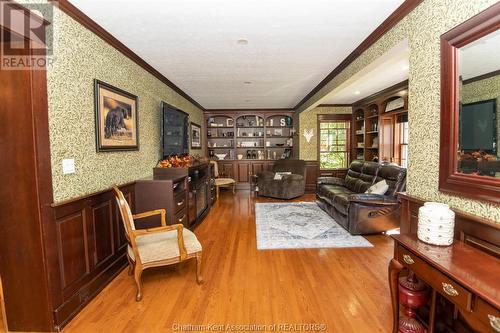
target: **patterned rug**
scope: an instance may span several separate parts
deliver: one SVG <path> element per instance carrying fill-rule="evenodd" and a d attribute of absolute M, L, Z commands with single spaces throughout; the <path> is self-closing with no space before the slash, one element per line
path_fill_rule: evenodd
<path fill-rule="evenodd" d="M 256 222 L 257 244 L 257 249 L 285 249 L 308 248 L 336 248 L 359 247 L 372 247 L 374 246 L 363 237 L 350 235 L 344 228 L 337 224 L 335 220 L 326 213 L 314 202 L 297 202 L 293 203 L 256 203 Z"/>

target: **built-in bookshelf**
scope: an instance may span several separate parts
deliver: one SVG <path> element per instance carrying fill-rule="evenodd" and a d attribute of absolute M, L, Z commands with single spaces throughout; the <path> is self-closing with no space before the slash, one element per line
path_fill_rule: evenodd
<path fill-rule="evenodd" d="M 408 112 L 408 102 L 407 81 L 405 81 L 353 104 L 353 127 L 352 140 L 353 144 L 351 153 L 354 159 L 370 161 L 375 161 L 398 162 L 399 158 L 398 153 L 395 148 L 397 145 L 395 141 L 398 140 L 398 134 L 395 130 L 395 117 L 400 114 Z M 394 108 L 388 108 L 388 103 L 395 100 L 400 100 L 400 103 Z"/>
<path fill-rule="evenodd" d="M 231 112 L 227 114 L 217 114 L 213 115 L 207 114 L 206 118 L 207 124 L 207 141 L 208 157 L 219 160 L 275 160 L 283 158 L 291 158 L 293 154 L 292 150 L 295 131 L 293 124 L 292 114 L 288 113 L 280 114 L 267 114 L 257 115 L 243 114 L 239 115 L 235 112 Z"/>

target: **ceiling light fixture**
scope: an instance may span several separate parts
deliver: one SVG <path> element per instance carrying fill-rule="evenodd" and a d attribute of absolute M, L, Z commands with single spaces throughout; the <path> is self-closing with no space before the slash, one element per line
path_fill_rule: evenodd
<path fill-rule="evenodd" d="M 252 84 L 252 82 L 250 81 L 244 81 L 244 84 Z"/>
<path fill-rule="evenodd" d="M 246 45 L 248 44 L 248 40 L 244 38 L 239 39 L 237 40 L 237 44 L 242 45 Z"/>
<path fill-rule="evenodd" d="M 356 95 L 358 95 L 362 92 L 358 91 L 355 91 L 354 94 Z"/>

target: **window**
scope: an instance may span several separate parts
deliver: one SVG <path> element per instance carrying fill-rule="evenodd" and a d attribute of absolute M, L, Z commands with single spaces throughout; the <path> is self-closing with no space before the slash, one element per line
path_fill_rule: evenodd
<path fill-rule="evenodd" d="M 349 160 L 349 153 L 350 147 L 349 143 L 350 133 L 350 121 L 342 120 L 329 120 L 320 122 L 320 144 L 319 151 L 320 169 L 337 169 L 348 168 Z"/>
<path fill-rule="evenodd" d="M 399 146 L 400 148 L 400 159 L 401 163 L 400 163 L 402 167 L 407 168 L 408 160 L 408 140 L 409 128 L 407 119 L 407 117 L 405 122 L 403 122 L 399 123 L 400 135 L 399 134 L 400 140 Z"/>

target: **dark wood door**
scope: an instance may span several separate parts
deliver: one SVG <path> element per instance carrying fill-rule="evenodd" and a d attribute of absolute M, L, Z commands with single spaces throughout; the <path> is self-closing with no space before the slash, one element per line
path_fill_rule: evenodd
<path fill-rule="evenodd" d="M 381 161 L 386 161 L 388 162 L 393 161 L 394 155 L 394 130 L 395 124 L 394 117 L 390 116 L 386 117 L 381 117 L 380 129 L 379 133 L 380 141 L 379 145 L 380 151 L 380 157 Z"/>
<path fill-rule="evenodd" d="M 0 169 L 2 173 L 2 184 L 0 188 L 0 272 L 3 290 L 6 319 L 9 331 L 48 331 L 53 329 L 48 286 L 48 266 L 53 262 L 45 260 L 44 251 L 50 256 L 54 251 L 54 246 L 45 248 L 42 239 L 42 235 L 50 236 L 51 230 L 47 229 L 42 231 L 42 219 L 48 219 L 52 197 L 52 179 L 51 181 L 46 91 L 46 72 L 42 70 L 9 70 L 1 69 L 0 74 L 0 105 L 2 120 L 0 124 Z M 30 41 L 24 40 L 24 49 L 18 50 L 26 56 L 31 56 Z M 5 33 L 0 25 L 0 33 Z M 55 284 L 58 277 L 54 274 Z"/>

